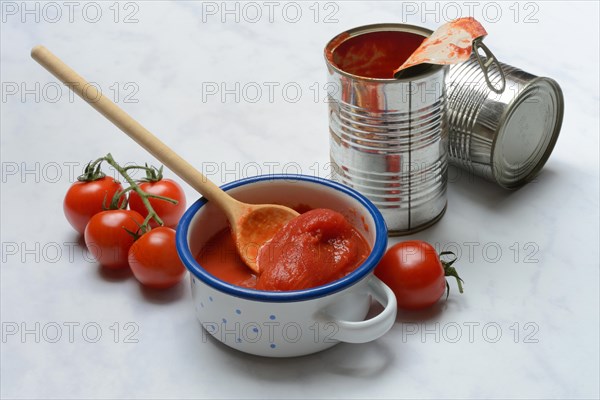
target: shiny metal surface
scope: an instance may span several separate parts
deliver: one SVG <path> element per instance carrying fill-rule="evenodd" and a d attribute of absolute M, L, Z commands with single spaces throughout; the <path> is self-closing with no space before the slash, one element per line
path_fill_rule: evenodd
<path fill-rule="evenodd" d="M 549 78 L 538 77 L 511 66 L 500 63 L 506 77 L 506 87 L 502 94 L 495 93 L 489 89 L 484 76 L 474 56 L 466 62 L 451 66 L 447 79 L 447 92 L 449 127 L 449 153 L 450 161 L 477 175 L 482 176 L 508 189 L 519 187 L 534 178 L 544 165 L 552 151 L 560 131 L 564 109 L 564 102 L 562 92 L 557 82 Z M 494 83 L 500 81 L 500 76 L 497 72 L 490 77 Z"/>
<path fill-rule="evenodd" d="M 359 77 L 342 71 L 327 57 L 327 53 L 335 52 L 335 47 L 348 38 L 370 32 L 396 30 L 418 34 L 425 37 L 432 33 L 428 29 L 402 24 L 378 24 L 353 29 L 334 38 L 326 48 L 326 57 L 329 74 L 329 105 L 330 155 L 334 171 L 333 178 L 340 182 L 356 189 L 375 203 L 384 216 L 391 235 L 407 234 L 427 227 L 442 217 L 446 207 L 447 163 L 447 124 L 445 112 L 445 77 L 448 67 L 436 65 L 413 77 L 398 80 Z"/>

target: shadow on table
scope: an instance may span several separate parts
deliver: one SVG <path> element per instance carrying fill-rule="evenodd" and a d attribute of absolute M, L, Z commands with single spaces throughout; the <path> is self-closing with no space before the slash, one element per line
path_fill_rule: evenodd
<path fill-rule="evenodd" d="M 440 315 L 442 315 L 445 309 L 450 308 L 460 309 L 462 305 L 461 299 L 452 296 L 460 296 L 454 287 L 451 291 L 450 295 L 446 300 L 446 293 L 444 293 L 442 299 L 441 299 L 433 305 L 421 310 L 405 310 L 399 309 L 396 320 L 397 323 L 428 322 L 427 321 L 435 321 Z M 449 284 L 453 285 L 452 280 Z"/>
<path fill-rule="evenodd" d="M 101 266 L 99 263 L 97 266 L 98 275 L 104 280 L 108 282 L 120 282 L 128 279 L 132 277 L 133 275 L 130 268 L 111 269 Z"/>
<path fill-rule="evenodd" d="M 461 170 L 456 167 L 452 167 L 454 172 L 449 172 L 448 184 L 451 191 L 459 197 L 466 198 L 475 203 L 478 203 L 492 211 L 497 212 L 501 212 L 506 208 L 510 207 L 522 197 L 533 192 L 543 192 L 548 188 L 556 185 L 561 178 L 561 174 L 552 168 L 546 167 L 531 181 L 524 185 L 516 189 L 511 190 L 502 188 L 497 184 L 475 175 L 467 171 Z"/>
<path fill-rule="evenodd" d="M 81 250 L 82 254 L 86 254 L 82 259 L 91 266 L 96 268 L 97 275 L 103 280 L 109 282 L 122 282 L 132 277 L 133 275 L 130 268 L 112 269 L 103 267 L 97 262 L 94 259 L 88 251 L 83 234 L 73 232 L 72 236 L 73 240 L 68 243 L 77 243 L 77 245 Z"/>
<path fill-rule="evenodd" d="M 186 278 L 181 281 L 172 287 L 165 289 L 157 289 L 149 288 L 139 283 L 139 288 L 141 293 L 145 300 L 158 305 L 169 304 L 182 299 L 185 295 L 189 287 L 189 280 Z"/>
<path fill-rule="evenodd" d="M 296 382 L 300 379 L 305 379 L 309 381 L 311 377 L 332 374 L 354 377 L 372 378 L 378 376 L 392 364 L 394 356 L 393 352 L 388 349 L 382 341 L 377 341 L 361 344 L 340 343 L 329 349 L 313 354 L 304 356 L 287 358 L 273 358 L 256 356 L 243 353 L 228 347 L 208 334 L 210 343 L 218 347 L 226 355 L 236 362 L 230 362 L 231 368 L 238 369 L 237 373 L 250 375 L 256 379 L 275 382 Z"/>
<path fill-rule="evenodd" d="M 142 296 L 145 300 L 155 304 L 167 304 L 172 303 L 181 299 L 185 296 L 187 288 L 189 287 L 189 279 L 186 278 L 171 288 L 163 289 L 152 289 L 139 284 L 139 289 Z M 102 266 L 92 258 L 90 253 L 84 259 L 95 267 L 97 275 L 103 280 L 110 283 L 124 282 L 133 278 L 133 274 L 130 268 L 111 269 Z M 84 235 L 74 232 L 70 243 L 77 243 L 77 247 L 81 248 L 82 252 L 86 250 L 86 245 Z"/>

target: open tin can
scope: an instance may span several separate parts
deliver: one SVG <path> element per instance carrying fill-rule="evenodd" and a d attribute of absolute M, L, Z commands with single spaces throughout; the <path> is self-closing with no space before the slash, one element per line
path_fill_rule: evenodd
<path fill-rule="evenodd" d="M 446 196 L 448 155 L 445 80 L 448 66 L 432 65 L 402 79 L 394 79 L 393 70 L 404 62 L 432 32 L 425 28 L 403 24 L 377 24 L 355 28 L 337 35 L 325 47 L 325 57 L 328 69 L 328 84 L 330 151 L 334 179 L 357 190 L 370 199 L 380 210 L 386 222 L 390 235 L 407 234 L 426 228 L 441 218 L 446 208 Z"/>

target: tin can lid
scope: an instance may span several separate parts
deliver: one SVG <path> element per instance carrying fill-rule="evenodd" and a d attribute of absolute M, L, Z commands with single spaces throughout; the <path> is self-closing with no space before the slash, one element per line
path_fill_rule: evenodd
<path fill-rule="evenodd" d="M 562 91 L 557 82 L 549 78 L 541 77 L 533 80 L 520 92 L 505 111 L 505 115 L 502 117 L 492 149 L 492 163 L 495 180 L 502 186 L 509 189 L 518 187 L 533 179 L 542 168 L 552 152 L 561 128 L 564 110 L 564 101 Z"/>

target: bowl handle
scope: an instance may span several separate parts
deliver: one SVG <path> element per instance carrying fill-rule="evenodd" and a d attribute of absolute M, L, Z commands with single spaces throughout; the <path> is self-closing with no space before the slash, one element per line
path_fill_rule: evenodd
<path fill-rule="evenodd" d="M 395 321 L 397 312 L 397 305 L 396 298 L 392 290 L 378 278 L 372 275 L 365 286 L 368 294 L 372 295 L 375 300 L 385 307 L 383 311 L 374 317 L 364 321 L 351 321 L 339 320 L 334 318 L 330 321 L 337 325 L 338 330 L 334 338 L 339 341 L 351 343 L 365 343 L 377 339 L 387 332 L 393 325 Z"/>

